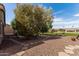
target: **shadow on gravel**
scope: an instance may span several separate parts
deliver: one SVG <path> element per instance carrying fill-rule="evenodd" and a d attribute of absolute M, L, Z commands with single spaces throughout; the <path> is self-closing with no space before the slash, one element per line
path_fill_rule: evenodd
<path fill-rule="evenodd" d="M 29 38 L 20 37 L 12 36 L 5 36 L 5 38 L 0 46 L 0 55 L 6 55 L 4 56 L 16 54 L 18 52 L 20 52 L 31 48 L 42 44 L 45 42 L 43 41 L 50 40 L 60 39 L 62 36 L 42 36 Z"/>

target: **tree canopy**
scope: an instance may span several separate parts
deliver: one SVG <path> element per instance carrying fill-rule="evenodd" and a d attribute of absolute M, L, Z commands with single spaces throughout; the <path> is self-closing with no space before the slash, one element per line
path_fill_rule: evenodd
<path fill-rule="evenodd" d="M 32 36 L 39 35 L 40 32 L 43 32 L 41 33 L 46 32 L 51 28 L 52 28 L 52 18 L 53 20 L 52 14 L 52 10 L 49 8 L 47 9 L 38 5 L 28 4 L 17 4 L 17 6 L 15 10 L 14 9 L 15 17 L 15 18 L 12 22 L 12 26 L 14 30 L 17 30 L 17 33 L 24 36 Z"/>

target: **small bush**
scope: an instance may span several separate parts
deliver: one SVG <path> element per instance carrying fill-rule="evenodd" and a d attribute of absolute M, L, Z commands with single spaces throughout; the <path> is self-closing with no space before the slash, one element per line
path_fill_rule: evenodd
<path fill-rule="evenodd" d="M 72 37 L 71 39 L 72 41 L 76 41 L 76 38 Z"/>

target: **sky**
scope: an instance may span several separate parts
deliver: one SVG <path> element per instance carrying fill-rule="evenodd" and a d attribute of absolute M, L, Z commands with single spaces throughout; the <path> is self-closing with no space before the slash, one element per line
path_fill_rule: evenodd
<path fill-rule="evenodd" d="M 39 4 L 42 6 L 46 8 L 51 8 L 53 12 L 52 13 L 53 18 L 54 17 L 52 25 L 53 25 L 53 28 L 79 28 L 79 3 L 46 3 L 42 4 Z M 10 24 L 11 22 L 14 18 L 15 17 L 14 10 L 16 7 L 16 3 L 10 3 L 12 4 L 8 3 L 5 3 L 7 4 L 3 4 L 5 5 L 6 13 L 6 23 Z"/>
<path fill-rule="evenodd" d="M 14 9 L 16 8 L 16 4 L 14 3 L 5 3 L 5 5 L 4 3 L 5 9 L 6 13 L 5 11 L 6 17 L 6 23 L 9 24 L 10 24 L 13 19 L 15 18 Z"/>

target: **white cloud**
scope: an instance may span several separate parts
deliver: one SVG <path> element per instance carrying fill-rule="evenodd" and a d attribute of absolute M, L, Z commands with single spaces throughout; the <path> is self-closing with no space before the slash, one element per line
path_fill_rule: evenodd
<path fill-rule="evenodd" d="M 73 19 L 72 21 L 64 21 L 68 19 L 59 18 L 55 18 L 53 24 L 52 22 L 53 28 L 79 28 L 79 19 L 75 19 L 77 20 Z"/>
<path fill-rule="evenodd" d="M 54 18 L 53 21 L 56 22 L 62 22 L 65 21 L 61 18 Z"/>
<path fill-rule="evenodd" d="M 79 16 L 79 13 L 78 13 L 73 16 Z"/>
<path fill-rule="evenodd" d="M 58 11 L 52 14 L 55 14 L 53 15 L 59 14 L 65 11 L 63 10 L 59 10 L 61 11 Z"/>
<path fill-rule="evenodd" d="M 69 19 L 59 18 L 55 18 L 53 23 L 52 24 L 54 28 L 79 28 L 79 17 L 75 17 L 78 16 L 79 16 L 79 13 L 75 14 L 74 13 L 73 17 L 72 17 Z M 61 12 L 56 12 L 59 13 Z M 68 20 L 68 21 L 67 22 L 67 20 Z"/>

